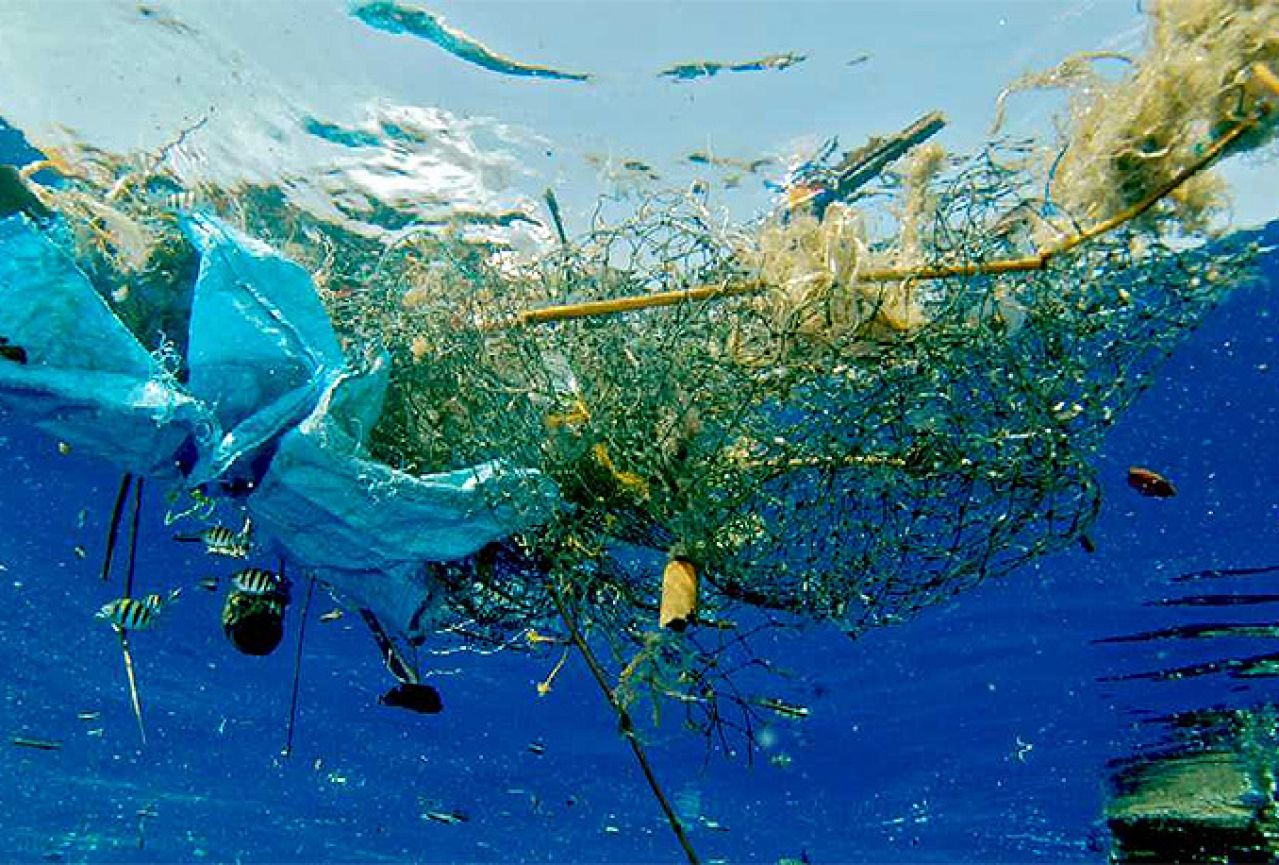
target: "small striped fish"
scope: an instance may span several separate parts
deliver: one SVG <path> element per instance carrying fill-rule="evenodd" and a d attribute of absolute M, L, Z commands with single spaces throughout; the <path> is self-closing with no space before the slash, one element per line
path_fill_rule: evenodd
<path fill-rule="evenodd" d="M 175 539 L 182 542 L 202 542 L 205 546 L 206 552 L 212 555 L 245 560 L 249 555 L 251 543 L 251 521 L 246 518 L 244 525 L 238 533 L 224 526 L 218 525 L 211 527 L 196 535 L 179 535 Z"/>
<path fill-rule="evenodd" d="M 167 597 L 156 594 L 150 594 L 142 598 L 125 597 L 114 600 L 102 606 L 96 614 L 96 618 L 106 621 L 121 630 L 144 630 L 152 627 L 166 606 L 177 599 L 181 590 L 176 588 Z"/>
<path fill-rule="evenodd" d="M 269 595 L 282 593 L 284 586 L 284 581 L 278 573 L 260 568 L 250 567 L 238 571 L 232 575 L 231 580 L 236 590 L 244 594 L 257 595 Z"/>

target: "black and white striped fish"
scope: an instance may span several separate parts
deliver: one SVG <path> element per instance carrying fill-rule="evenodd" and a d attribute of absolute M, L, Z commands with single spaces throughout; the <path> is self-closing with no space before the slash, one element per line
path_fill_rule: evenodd
<path fill-rule="evenodd" d="M 176 588 L 167 597 L 157 594 L 150 594 L 141 598 L 126 597 L 117 599 L 103 605 L 96 614 L 96 618 L 106 621 L 121 630 L 144 630 L 153 626 L 159 616 L 167 606 L 177 600 L 181 590 Z"/>
<path fill-rule="evenodd" d="M 208 554 L 238 559 L 247 559 L 251 545 L 251 522 L 247 517 L 244 524 L 238 533 L 222 525 L 213 526 L 195 535 L 178 535 L 175 539 L 182 542 L 202 542 Z"/>
<path fill-rule="evenodd" d="M 285 590 L 285 582 L 281 575 L 275 572 L 260 568 L 250 567 L 238 571 L 232 575 L 231 580 L 235 590 L 244 594 L 257 595 L 265 595 L 282 594 Z"/>

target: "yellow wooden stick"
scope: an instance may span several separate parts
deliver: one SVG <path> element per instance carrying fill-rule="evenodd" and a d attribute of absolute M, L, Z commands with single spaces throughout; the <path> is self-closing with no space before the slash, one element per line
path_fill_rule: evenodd
<path fill-rule="evenodd" d="M 1279 76 L 1263 63 L 1257 61 L 1252 68 L 1252 72 L 1255 78 L 1267 89 L 1275 96 L 1279 98 Z"/>
<path fill-rule="evenodd" d="M 1081 231 L 1061 242 L 1023 258 L 974 263 L 907 268 L 887 268 L 859 273 L 856 278 L 863 283 L 938 279 L 1037 271 L 1045 268 L 1049 260 L 1099 237 L 1140 216 L 1192 177 L 1216 161 L 1228 147 L 1257 125 L 1258 117 L 1239 122 L 1209 146 L 1200 158 L 1140 201 L 1109 218 Z M 760 294 L 770 287 L 760 279 L 737 283 L 724 283 L 671 291 L 522 311 L 512 318 L 489 325 L 490 330 L 613 314 L 676 305 L 692 301 L 711 300 Z M 1279 94 L 1279 79 L 1268 69 L 1257 63 L 1253 70 L 1255 76 L 1267 87 Z"/>

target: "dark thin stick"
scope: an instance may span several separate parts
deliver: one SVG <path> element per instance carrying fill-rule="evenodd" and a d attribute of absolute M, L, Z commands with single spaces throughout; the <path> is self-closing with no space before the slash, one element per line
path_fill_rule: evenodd
<path fill-rule="evenodd" d="M 885 137 L 872 137 L 866 145 L 856 151 L 846 154 L 835 170 L 837 181 L 835 192 L 837 198 L 844 199 L 879 175 L 891 164 L 944 128 L 946 120 L 942 112 L 934 111 L 920 118 L 896 134 Z"/>
<path fill-rule="evenodd" d="M 127 565 L 127 572 L 124 596 L 128 597 L 132 595 L 135 571 L 137 545 L 144 478 L 138 477 L 134 486 L 134 497 L 130 530 L 129 551 Z"/>
<path fill-rule="evenodd" d="M 125 500 L 133 480 L 132 473 L 125 473 L 122 477 L 113 508 L 108 532 L 105 555 L 101 575 L 102 582 L 108 581 L 113 560 Z"/>
<path fill-rule="evenodd" d="M 630 714 L 617 699 L 602 668 L 587 644 L 569 613 L 558 586 L 554 586 L 552 592 L 553 600 L 574 644 L 586 662 L 596 682 L 619 719 L 619 725 L 654 795 L 690 864 L 699 865 L 699 860 L 684 830 L 682 823 L 667 799 L 638 740 Z"/>
<path fill-rule="evenodd" d="M 568 241 L 558 201 L 553 190 L 548 187 L 544 193 L 544 199 L 553 222 L 554 227 L 558 238 L 562 246 L 568 246 Z"/>
<path fill-rule="evenodd" d="M 1210 569 L 1184 574 L 1174 578 L 1178 582 L 1217 578 L 1252 576 L 1273 573 L 1279 571 L 1279 565 L 1270 566 L 1227 568 Z"/>
<path fill-rule="evenodd" d="M 298 631 L 298 638 L 295 653 L 294 665 L 288 722 L 286 732 L 286 742 L 281 751 L 281 756 L 286 758 L 291 755 L 295 725 L 298 699 L 305 627 L 312 598 L 315 582 L 314 576 L 310 576 L 308 580 L 308 588 L 301 614 Z M 280 569 L 283 574 L 283 562 Z"/>

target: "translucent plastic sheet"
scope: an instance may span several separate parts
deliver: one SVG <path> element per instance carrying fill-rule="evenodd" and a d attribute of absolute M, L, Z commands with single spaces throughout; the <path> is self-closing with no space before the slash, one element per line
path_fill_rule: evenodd
<path fill-rule="evenodd" d="M 25 362 L 0 361 L 0 401 L 28 422 L 87 453 L 97 455 L 136 475 L 173 475 L 179 449 L 209 417 L 206 409 L 171 378 L 115 315 L 71 259 L 21 215 L 0 222 L 0 334 L 25 353 Z"/>

